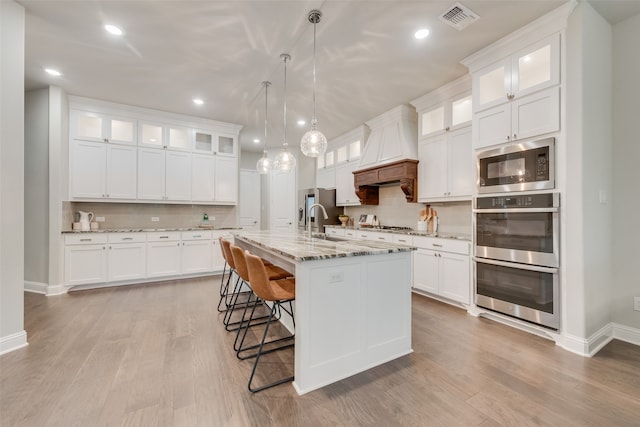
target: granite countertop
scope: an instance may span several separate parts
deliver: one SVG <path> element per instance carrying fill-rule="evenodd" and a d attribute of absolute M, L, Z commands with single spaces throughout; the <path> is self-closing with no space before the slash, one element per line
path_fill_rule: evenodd
<path fill-rule="evenodd" d="M 367 228 L 352 226 L 343 227 L 340 225 L 326 225 L 325 227 L 329 228 L 346 229 L 385 233 L 402 234 L 416 236 L 431 237 L 460 240 L 467 241 L 471 241 L 471 237 L 469 234 L 459 233 L 452 233 L 440 232 L 436 233 L 430 232 L 425 232 L 413 230 L 395 230 L 372 227 L 365 227 Z"/>
<path fill-rule="evenodd" d="M 86 233 L 118 233 L 141 232 L 157 232 L 180 231 L 204 231 L 211 230 L 215 231 L 232 230 L 241 230 L 243 227 L 223 227 L 219 228 L 201 227 L 195 226 L 197 227 L 185 227 L 151 228 L 138 228 L 116 229 L 102 229 L 85 231 L 77 230 L 68 230 L 62 231 L 63 234 L 67 234 Z"/>
<path fill-rule="evenodd" d="M 373 255 L 403 252 L 409 252 L 416 249 L 415 247 L 386 242 L 355 240 L 332 241 L 319 238 L 310 238 L 304 233 L 289 233 L 265 231 L 248 231 L 246 232 L 233 232 L 234 237 L 263 248 L 270 250 L 296 262 L 327 259 L 343 257 Z"/>

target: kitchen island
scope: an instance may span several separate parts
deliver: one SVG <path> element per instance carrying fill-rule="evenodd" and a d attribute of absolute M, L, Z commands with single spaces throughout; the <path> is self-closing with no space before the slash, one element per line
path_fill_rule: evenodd
<path fill-rule="evenodd" d="M 411 343 L 411 295 L 412 247 L 384 242 L 360 241 L 334 241 L 308 237 L 304 234 L 264 232 L 234 232 L 235 244 L 294 273 L 296 277 L 295 324 L 295 367 L 293 384 L 298 394 L 306 393 L 412 352 Z M 292 324 L 284 319 L 285 326 L 292 329 Z"/>

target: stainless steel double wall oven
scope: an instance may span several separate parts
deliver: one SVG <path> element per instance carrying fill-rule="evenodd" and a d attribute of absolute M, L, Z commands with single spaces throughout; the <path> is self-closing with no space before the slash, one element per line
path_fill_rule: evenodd
<path fill-rule="evenodd" d="M 554 142 L 552 138 L 543 141 L 506 147 L 511 158 L 492 159 L 486 152 L 478 152 L 478 177 L 482 175 L 481 165 L 494 164 L 492 176 L 499 174 L 502 182 L 494 191 L 501 194 L 478 196 L 475 200 L 474 211 L 474 229 L 475 299 L 476 305 L 554 329 L 559 329 L 559 224 L 560 198 L 557 192 L 537 193 L 515 191 L 503 185 L 516 184 L 518 188 L 552 189 L 554 185 L 553 170 L 549 170 L 549 164 L 553 165 Z M 478 193 L 488 193 L 486 184 L 481 188 L 479 183 Z M 509 166 L 500 166 L 500 162 L 514 160 Z"/>

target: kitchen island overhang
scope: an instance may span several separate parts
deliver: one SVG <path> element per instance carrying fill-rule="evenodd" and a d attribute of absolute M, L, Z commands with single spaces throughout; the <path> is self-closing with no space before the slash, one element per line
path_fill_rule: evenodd
<path fill-rule="evenodd" d="M 234 232 L 235 244 L 296 273 L 295 325 L 295 368 L 293 384 L 298 394 L 303 394 L 400 357 L 412 352 L 411 343 L 411 280 L 413 247 L 385 242 L 359 241 L 332 241 L 308 237 L 301 234 L 262 231 L 264 232 Z M 285 318 L 282 323 L 292 330 L 292 323 Z"/>

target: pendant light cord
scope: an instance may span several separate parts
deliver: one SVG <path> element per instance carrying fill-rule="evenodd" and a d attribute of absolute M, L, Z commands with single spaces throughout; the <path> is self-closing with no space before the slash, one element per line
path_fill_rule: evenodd
<path fill-rule="evenodd" d="M 284 106 L 283 111 L 284 121 L 283 119 L 284 126 L 283 137 L 284 135 L 283 141 L 283 145 L 286 149 L 288 146 L 286 135 L 287 131 L 287 99 L 286 95 L 287 81 L 287 62 L 290 58 L 288 54 L 283 54 L 282 56 L 284 63 L 284 89 L 283 93 L 284 99 Z"/>
<path fill-rule="evenodd" d="M 313 24 L 314 35 L 313 42 L 313 116 L 311 125 L 313 130 L 315 130 L 317 126 L 316 103 L 316 26 L 317 18 Z"/>
<path fill-rule="evenodd" d="M 265 109 L 264 130 L 264 142 L 263 153 L 265 153 L 266 155 L 267 149 L 267 135 L 268 121 L 267 117 L 268 111 L 268 87 L 272 84 L 268 81 L 264 81 L 263 84 L 265 88 Z"/>

